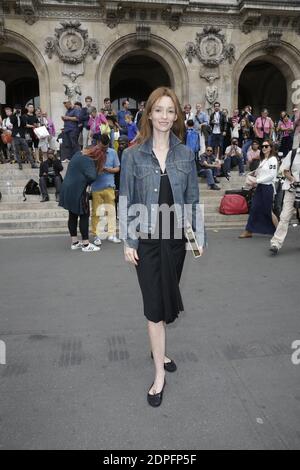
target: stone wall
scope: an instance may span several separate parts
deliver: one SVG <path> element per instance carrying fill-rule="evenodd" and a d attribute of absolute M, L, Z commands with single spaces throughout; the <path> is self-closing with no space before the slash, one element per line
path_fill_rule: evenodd
<path fill-rule="evenodd" d="M 213 99 L 217 92 L 222 106 L 231 110 L 237 106 L 239 78 L 245 66 L 253 60 L 262 60 L 274 64 L 285 77 L 287 89 L 287 110 L 292 108 L 292 83 L 300 77 L 300 28 L 297 22 L 299 17 L 294 2 L 270 2 L 265 1 L 265 15 L 251 10 L 243 12 L 237 9 L 242 2 L 227 2 L 228 6 L 210 6 L 212 12 L 197 10 L 203 2 L 188 2 L 172 2 L 173 6 L 166 9 L 166 2 L 158 2 L 154 11 L 152 2 L 132 2 L 131 10 L 118 11 L 115 7 L 123 3 L 128 8 L 128 2 L 104 2 L 104 9 L 97 8 L 99 2 L 87 2 L 86 8 L 68 6 L 69 16 L 66 5 L 60 5 L 65 9 L 53 10 L 53 1 L 47 10 L 33 10 L 31 14 L 18 14 L 8 9 L 2 15 L 2 26 L 0 51 L 11 51 L 22 55 L 32 62 L 38 74 L 40 86 L 41 106 L 59 123 L 63 110 L 64 84 L 79 85 L 83 97 L 88 94 L 95 96 L 95 105 L 101 105 L 104 97 L 110 95 L 109 81 L 114 65 L 126 55 L 143 54 L 152 57 L 162 64 L 169 76 L 172 84 L 182 103 L 187 102 L 194 104 L 199 101 L 205 104 L 205 96 L 208 91 Z M 46 6 L 47 2 L 37 2 Z M 26 2 L 32 4 L 34 9 L 35 2 Z M 286 8 L 282 14 L 282 5 Z"/>

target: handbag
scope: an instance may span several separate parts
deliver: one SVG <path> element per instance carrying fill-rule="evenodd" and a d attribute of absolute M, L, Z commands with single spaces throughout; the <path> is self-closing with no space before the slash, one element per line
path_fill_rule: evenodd
<path fill-rule="evenodd" d="M 251 189 L 255 186 L 256 182 L 255 170 L 246 175 L 245 186 L 246 188 Z"/>
<path fill-rule="evenodd" d="M 46 127 L 47 126 L 41 126 L 33 129 L 35 134 L 38 139 L 42 139 L 48 137 L 50 135 Z"/>
<path fill-rule="evenodd" d="M 8 130 L 4 131 L 1 135 L 1 139 L 4 144 L 8 144 L 12 142 L 12 135 L 11 131 Z"/>
<path fill-rule="evenodd" d="M 100 126 L 100 130 L 101 134 L 105 134 L 110 135 L 111 131 L 110 126 L 107 124 L 101 124 Z"/>

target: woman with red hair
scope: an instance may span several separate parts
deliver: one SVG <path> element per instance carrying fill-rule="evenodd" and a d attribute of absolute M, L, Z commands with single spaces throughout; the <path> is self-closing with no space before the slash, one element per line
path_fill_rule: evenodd
<path fill-rule="evenodd" d="M 80 249 L 84 252 L 100 251 L 100 248 L 89 242 L 89 218 L 90 212 L 88 195 L 86 191 L 87 187 L 97 178 L 97 174 L 102 171 L 106 158 L 105 153 L 100 145 L 98 145 L 82 151 L 84 152 L 79 151 L 74 154 L 68 166 L 67 172 L 61 187 L 59 205 L 69 211 L 68 226 L 71 238 L 71 249 L 76 250 Z M 77 233 L 78 217 L 79 219 L 79 227 L 82 238 L 82 242 L 78 242 Z"/>
<path fill-rule="evenodd" d="M 199 246 L 200 256 L 204 242 L 204 229 L 202 221 L 199 225 L 196 215 L 199 208 L 199 189 L 195 161 L 193 152 L 182 144 L 184 136 L 184 122 L 180 105 L 177 96 L 170 88 L 161 87 L 152 92 L 148 99 L 141 121 L 141 126 L 136 145 L 125 150 L 122 157 L 120 184 L 120 236 L 125 242 L 125 259 L 136 267 L 139 284 L 142 292 L 145 315 L 148 321 L 148 330 L 151 346 L 151 356 L 154 360 L 155 370 L 155 379 L 147 394 L 148 404 L 155 407 L 161 405 L 165 383 L 165 371 L 174 372 L 177 368 L 175 362 L 166 355 L 166 324 L 172 323 L 184 309 L 179 288 L 179 283 L 186 253 L 186 240 L 184 230 L 186 226 L 186 209 L 192 211 L 190 219 Z M 134 216 L 135 208 L 138 213 L 138 226 L 134 229 Z"/>

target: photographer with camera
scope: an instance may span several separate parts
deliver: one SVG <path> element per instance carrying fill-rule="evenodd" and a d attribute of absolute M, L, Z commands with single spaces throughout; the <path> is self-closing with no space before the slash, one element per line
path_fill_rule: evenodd
<path fill-rule="evenodd" d="M 300 147 L 289 152 L 282 162 L 280 170 L 281 170 L 285 178 L 282 188 L 284 191 L 283 207 L 280 216 L 280 220 L 275 233 L 270 243 L 271 245 L 270 250 L 273 255 L 277 255 L 283 244 L 287 234 L 289 223 L 293 216 L 296 208 L 298 212 L 298 217 L 299 219 L 300 201 Z"/>
<path fill-rule="evenodd" d="M 38 168 L 33 158 L 24 135 L 27 131 L 27 119 L 25 115 L 22 116 L 21 105 L 15 105 L 13 115 L 10 119 L 10 121 L 13 127 L 12 128 L 13 145 L 15 152 L 15 158 L 18 163 L 20 171 L 22 170 L 22 166 L 20 154 L 20 150 L 24 152 L 26 157 L 30 162 L 32 168 Z"/>
<path fill-rule="evenodd" d="M 47 160 L 43 161 L 40 166 L 40 178 L 39 182 L 42 198 L 41 202 L 49 201 L 49 197 L 47 187 L 48 184 L 54 184 L 56 191 L 56 202 L 59 202 L 59 196 L 62 180 L 60 173 L 63 169 L 63 164 L 62 166 L 61 161 L 55 158 L 53 150 L 48 150 Z"/>
<path fill-rule="evenodd" d="M 236 138 L 232 138 L 231 145 L 226 148 L 225 153 L 224 168 L 225 172 L 229 177 L 230 175 L 230 171 L 233 167 L 238 165 L 239 169 L 239 173 L 241 177 L 245 175 L 244 170 L 244 164 L 242 150 L 238 145 L 238 139 Z"/>

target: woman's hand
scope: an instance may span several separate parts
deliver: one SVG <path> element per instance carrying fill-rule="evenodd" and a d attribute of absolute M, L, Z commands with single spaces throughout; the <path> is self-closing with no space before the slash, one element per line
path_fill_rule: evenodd
<path fill-rule="evenodd" d="M 137 250 L 133 248 L 127 247 L 125 246 L 124 250 L 125 260 L 135 265 L 136 266 L 138 265 L 137 260 L 139 260 L 138 253 L 137 255 Z"/>

